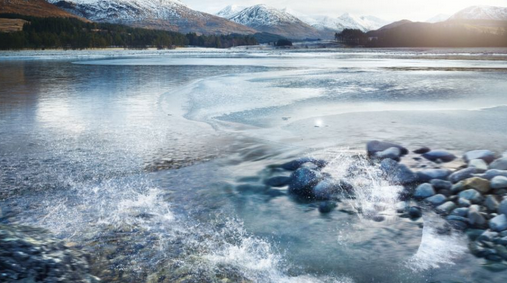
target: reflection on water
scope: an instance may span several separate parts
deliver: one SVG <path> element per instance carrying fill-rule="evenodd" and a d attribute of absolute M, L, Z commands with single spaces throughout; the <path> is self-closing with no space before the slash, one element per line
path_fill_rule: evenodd
<path fill-rule="evenodd" d="M 412 147 L 417 145 L 440 146 L 457 152 L 480 146 L 499 151 L 507 141 L 505 115 L 505 50 L 331 50 L 312 52 L 277 52 L 234 49 L 222 51 L 147 51 L 63 53 L 10 53 L 0 59 L 0 196 L 15 216 L 14 221 L 48 228 L 58 236 L 74 242 L 95 255 L 93 269 L 106 281 L 137 282 L 141 281 L 194 282 L 244 281 L 265 282 L 435 282 L 449 280 L 463 282 L 505 282 L 505 275 L 492 273 L 481 268 L 481 262 L 466 252 L 466 239 L 457 234 L 440 235 L 441 220 L 436 216 L 415 221 L 399 217 L 395 209 L 400 189 L 383 179 L 377 168 L 359 155 L 368 139 L 391 139 Z M 300 156 L 315 156 L 330 161 L 324 171 L 336 179 L 345 179 L 357 188 L 354 197 L 340 196 L 336 209 L 327 215 L 318 212 L 318 203 L 293 198 L 285 189 L 267 187 L 263 182 L 269 177 L 290 175 L 272 166 Z"/>

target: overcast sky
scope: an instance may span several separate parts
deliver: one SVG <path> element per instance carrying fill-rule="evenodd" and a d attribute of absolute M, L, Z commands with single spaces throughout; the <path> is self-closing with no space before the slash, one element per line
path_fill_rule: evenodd
<path fill-rule="evenodd" d="M 359 15 L 371 15 L 388 20 L 393 20 L 408 19 L 416 21 L 423 21 L 439 14 L 447 14 L 451 15 L 460 10 L 469 6 L 478 5 L 507 6 L 507 0 L 235 0 L 181 0 L 194 9 L 211 13 L 215 13 L 228 5 L 235 4 L 241 6 L 246 6 L 263 3 L 276 8 L 288 8 L 298 12 L 313 15 L 321 15 L 338 16 L 346 12 Z"/>

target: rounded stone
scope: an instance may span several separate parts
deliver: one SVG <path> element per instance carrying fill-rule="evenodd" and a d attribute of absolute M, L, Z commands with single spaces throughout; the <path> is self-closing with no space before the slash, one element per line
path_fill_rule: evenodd
<path fill-rule="evenodd" d="M 473 189 L 469 189 L 459 193 L 459 197 L 471 201 L 469 202 L 477 204 L 482 202 L 483 200 L 483 198 L 481 194 L 477 191 Z"/>
<path fill-rule="evenodd" d="M 431 149 L 427 147 L 422 147 L 420 148 L 419 148 L 413 151 L 414 153 L 419 154 L 424 154 L 431 151 Z"/>
<path fill-rule="evenodd" d="M 418 176 L 420 182 L 428 182 L 434 179 L 436 179 L 447 180 L 447 179 L 451 173 L 451 171 L 447 169 L 424 169 L 426 170 L 421 170 L 417 172 L 417 176 Z"/>
<path fill-rule="evenodd" d="M 447 215 L 448 214 L 452 212 L 456 207 L 456 206 L 453 202 L 449 201 L 443 204 L 439 205 L 436 209 L 437 212 L 443 214 Z"/>
<path fill-rule="evenodd" d="M 499 232 L 506 230 L 507 230 L 507 217 L 505 214 L 501 214 L 493 218 L 489 221 L 489 225 L 490 229 L 494 231 Z"/>
<path fill-rule="evenodd" d="M 380 152 L 376 152 L 374 155 L 374 157 L 382 160 L 383 159 L 389 158 L 398 161 L 402 155 L 401 150 L 397 147 L 392 147 Z"/>
<path fill-rule="evenodd" d="M 507 158 L 503 157 L 498 159 L 497 159 L 491 163 L 489 167 L 490 169 L 503 170 L 507 170 Z"/>
<path fill-rule="evenodd" d="M 324 214 L 327 213 L 331 212 L 336 206 L 337 205 L 333 202 L 328 201 L 324 201 L 320 203 L 318 208 L 319 212 Z"/>
<path fill-rule="evenodd" d="M 425 199 L 424 202 L 426 202 L 434 206 L 437 206 L 443 204 L 447 199 L 444 195 L 440 194 L 435 194 L 437 195 L 434 195 Z"/>
<path fill-rule="evenodd" d="M 417 199 L 424 199 L 432 196 L 435 195 L 435 192 L 432 186 L 428 183 L 425 183 L 418 186 L 415 191 L 413 197 Z"/>
<path fill-rule="evenodd" d="M 480 159 L 488 163 L 491 163 L 495 158 L 495 153 L 489 150 L 475 150 L 467 152 L 466 152 L 463 157 L 463 158 L 467 163 L 475 159 Z"/>
<path fill-rule="evenodd" d="M 468 165 L 469 168 L 475 168 L 478 173 L 486 172 L 488 169 L 488 165 L 485 160 L 479 159 L 474 159 L 470 161 Z"/>
<path fill-rule="evenodd" d="M 493 178 L 492 177 L 490 185 L 492 189 L 506 189 L 507 187 L 507 177 L 501 176 L 497 176 Z"/>
<path fill-rule="evenodd" d="M 410 218 L 415 219 L 420 218 L 422 216 L 422 212 L 421 208 L 414 206 L 413 206 L 409 208 L 408 213 L 410 217 Z"/>
<path fill-rule="evenodd" d="M 484 194 L 490 191 L 490 183 L 488 180 L 477 177 L 472 177 L 474 178 L 470 178 L 463 181 L 463 185 L 465 189 L 474 189 L 479 192 L 483 194 Z"/>
<path fill-rule="evenodd" d="M 291 175 L 289 183 L 289 192 L 301 196 L 312 196 L 312 188 L 322 179 L 322 175 L 320 172 L 307 168 L 300 168 L 293 172 Z"/>
<path fill-rule="evenodd" d="M 465 179 L 473 177 L 473 174 L 477 173 L 477 169 L 475 168 L 467 168 L 455 172 L 450 175 L 449 177 L 449 181 L 453 182 L 451 183 L 456 183 Z"/>
<path fill-rule="evenodd" d="M 453 184 L 451 182 L 443 180 L 438 179 L 434 179 L 430 181 L 430 183 L 434 188 L 434 189 L 438 191 L 441 190 L 451 190 Z"/>
<path fill-rule="evenodd" d="M 400 145 L 389 142 L 384 142 L 375 140 L 373 141 L 369 141 L 366 146 L 367 147 L 367 151 L 368 157 L 372 157 L 373 156 L 378 152 L 380 152 L 393 147 L 399 148 L 402 156 L 408 154 L 408 150 L 404 147 Z"/>
<path fill-rule="evenodd" d="M 456 159 L 456 156 L 453 154 L 449 152 L 441 150 L 434 150 L 436 151 L 431 151 L 424 154 L 422 156 L 427 159 L 434 162 L 450 162 Z"/>
<path fill-rule="evenodd" d="M 502 200 L 498 207 L 498 210 L 497 210 L 499 214 L 502 214 L 507 215 L 507 199 Z"/>

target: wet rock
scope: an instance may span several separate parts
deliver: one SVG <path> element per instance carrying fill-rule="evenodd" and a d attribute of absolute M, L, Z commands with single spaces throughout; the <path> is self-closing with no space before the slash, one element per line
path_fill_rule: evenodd
<path fill-rule="evenodd" d="M 465 208 L 462 207 L 454 209 L 451 213 L 453 215 L 455 215 L 463 217 L 468 217 L 469 208 Z"/>
<path fill-rule="evenodd" d="M 392 147 L 383 151 L 375 153 L 374 156 L 376 158 L 380 159 L 380 160 L 388 158 L 398 161 L 399 161 L 402 154 L 400 149 L 396 147 Z"/>
<path fill-rule="evenodd" d="M 443 214 L 446 215 L 452 212 L 456 207 L 456 206 L 453 202 L 449 201 L 442 204 L 436 208 L 437 213 Z"/>
<path fill-rule="evenodd" d="M 453 154 L 449 152 L 441 150 L 437 150 L 435 151 L 431 151 L 424 154 L 422 156 L 427 159 L 434 162 L 450 162 L 456 159 L 456 156 Z"/>
<path fill-rule="evenodd" d="M 464 180 L 463 185 L 465 189 L 474 189 L 479 192 L 483 194 L 484 194 L 490 191 L 490 184 L 488 180 L 477 177 L 475 177 Z"/>
<path fill-rule="evenodd" d="M 397 204 L 395 205 L 397 213 L 404 213 L 406 210 L 407 212 L 408 206 L 407 202 L 402 201 L 402 202 L 395 203 Z"/>
<path fill-rule="evenodd" d="M 464 190 L 465 190 L 464 183 L 465 182 L 461 181 L 459 182 L 455 184 L 454 183 L 452 187 L 451 188 L 451 192 L 454 194 L 456 194 Z"/>
<path fill-rule="evenodd" d="M 435 195 L 435 192 L 432 186 L 428 183 L 425 183 L 418 186 L 415 191 L 413 197 L 421 200 L 432 196 Z"/>
<path fill-rule="evenodd" d="M 464 154 L 463 158 L 468 164 L 471 160 L 478 159 L 482 160 L 488 163 L 491 163 L 495 158 L 495 153 L 489 150 L 474 150 L 468 152 Z"/>
<path fill-rule="evenodd" d="M 428 182 L 432 180 L 432 179 L 436 179 L 447 180 L 447 179 L 451 173 L 451 171 L 447 169 L 424 169 L 426 170 L 421 170 L 416 173 L 418 177 L 420 182 Z"/>
<path fill-rule="evenodd" d="M 507 177 L 501 176 L 497 176 L 493 178 L 492 177 L 490 185 L 492 189 L 506 189 L 507 187 Z"/>
<path fill-rule="evenodd" d="M 330 200 L 340 192 L 340 187 L 339 183 L 334 180 L 330 178 L 326 178 L 321 181 L 312 189 L 313 191 L 313 196 L 318 200 Z"/>
<path fill-rule="evenodd" d="M 500 238 L 495 241 L 495 243 L 505 246 L 507 245 L 507 236 L 503 236 L 505 237 Z M 505 232 L 504 230 L 503 232 Z"/>
<path fill-rule="evenodd" d="M 499 203 L 496 198 L 492 195 L 488 195 L 485 200 L 484 202 L 484 206 L 488 209 L 488 211 L 492 212 L 496 212 L 498 208 L 499 204 Z"/>
<path fill-rule="evenodd" d="M 449 181 L 453 182 L 451 183 L 456 183 L 465 179 L 473 177 L 473 174 L 478 173 L 476 168 L 467 168 L 455 172 L 450 175 L 449 177 Z"/>
<path fill-rule="evenodd" d="M 500 245 L 496 245 L 495 248 L 495 250 L 500 257 L 505 260 L 507 260 L 507 248 L 504 246 Z"/>
<path fill-rule="evenodd" d="M 463 198 L 459 198 L 458 201 L 458 205 L 461 207 L 467 207 L 471 206 L 471 202 L 468 200 Z"/>
<path fill-rule="evenodd" d="M 415 219 L 420 218 L 422 216 L 422 212 L 421 208 L 414 206 L 413 206 L 409 208 L 408 213 L 410 218 Z"/>
<path fill-rule="evenodd" d="M 447 200 L 446 196 L 445 196 L 441 194 L 438 194 L 434 195 L 425 199 L 424 202 L 428 203 L 434 206 L 437 206 L 443 204 Z"/>
<path fill-rule="evenodd" d="M 479 211 L 478 207 L 474 205 L 475 206 L 471 206 L 468 212 L 468 217 L 469 223 L 472 227 L 477 228 L 483 228 L 487 226 L 487 221 Z"/>
<path fill-rule="evenodd" d="M 267 179 L 265 182 L 265 184 L 272 187 L 283 187 L 288 185 L 290 181 L 290 177 L 281 176 L 277 176 Z"/>
<path fill-rule="evenodd" d="M 459 193 L 459 197 L 470 201 L 471 203 L 476 204 L 481 203 L 483 200 L 483 196 L 477 191 L 473 189 L 469 189 Z"/>
<path fill-rule="evenodd" d="M 296 195 L 306 197 L 312 197 L 312 188 L 323 178 L 321 173 L 317 171 L 311 169 L 305 168 L 300 168 L 293 172 L 291 175 L 289 183 L 289 192 Z"/>
<path fill-rule="evenodd" d="M 417 154 L 423 154 L 427 153 L 431 151 L 431 149 L 427 147 L 422 147 L 420 148 L 413 151 L 413 152 Z"/>
<path fill-rule="evenodd" d="M 316 166 L 321 168 L 326 166 L 327 162 L 323 160 L 313 158 L 309 157 L 305 157 L 294 160 L 293 160 L 281 165 L 280 167 L 286 170 L 293 171 L 294 171 L 300 168 L 303 164 L 310 163 L 314 164 Z"/>
<path fill-rule="evenodd" d="M 468 229 L 466 232 L 467 237 L 472 241 L 476 241 L 485 231 L 486 230 L 480 229 Z"/>
<path fill-rule="evenodd" d="M 498 233 L 490 230 L 485 230 L 478 238 L 477 236 L 477 241 L 482 242 L 491 242 L 496 238 L 498 237 Z M 477 230 L 480 231 L 482 230 Z"/>
<path fill-rule="evenodd" d="M 445 218 L 449 221 L 458 221 L 463 222 L 468 224 L 469 222 L 468 218 L 456 215 L 452 215 L 452 214 L 448 216 Z"/>
<path fill-rule="evenodd" d="M 488 169 L 488 165 L 484 160 L 480 159 L 474 159 L 470 161 L 468 165 L 469 168 L 475 168 L 477 173 L 482 173 L 487 171 Z"/>
<path fill-rule="evenodd" d="M 394 184 L 400 185 L 404 185 L 411 184 L 417 181 L 418 179 L 417 175 L 405 165 L 397 162 L 391 159 L 384 159 L 380 165 L 385 174 L 387 179 Z"/>
<path fill-rule="evenodd" d="M 451 182 L 439 179 L 434 179 L 430 181 L 430 183 L 436 191 L 445 190 L 451 190 L 451 189 L 453 185 Z"/>
<path fill-rule="evenodd" d="M 502 176 L 507 177 L 507 170 L 503 170 L 491 169 L 482 174 L 478 174 L 474 176 L 479 177 L 480 177 L 484 179 L 490 180 L 497 176 Z"/>
<path fill-rule="evenodd" d="M 503 157 L 498 159 L 497 159 L 491 163 L 489 167 L 490 169 L 503 170 L 507 170 L 507 158 Z"/>
<path fill-rule="evenodd" d="M 498 213 L 501 214 L 507 215 L 507 199 L 503 199 L 505 200 L 501 201 L 498 207 Z"/>
<path fill-rule="evenodd" d="M 374 157 L 377 152 L 381 152 L 393 147 L 395 147 L 399 149 L 401 153 L 401 156 L 408 154 L 408 150 L 404 147 L 394 143 L 378 141 L 374 140 L 367 143 L 367 151 L 368 157 Z"/>
<path fill-rule="evenodd" d="M 320 203 L 318 208 L 319 212 L 324 214 L 327 213 L 328 213 L 335 209 L 336 205 L 334 202 L 326 201 L 324 201 Z"/>
<path fill-rule="evenodd" d="M 491 263 L 482 266 L 483 268 L 492 272 L 501 272 L 507 270 L 507 265 L 503 263 Z"/>
<path fill-rule="evenodd" d="M 493 218 L 489 221 L 489 226 L 491 230 L 499 232 L 506 230 L 507 230 L 507 216 L 503 214 L 501 214 Z"/>
<path fill-rule="evenodd" d="M 70 282 L 93 283 L 101 281 L 91 274 L 88 260 L 89 256 L 82 252 L 74 248 L 70 247 L 63 242 L 53 237 L 46 230 L 24 226 L 8 225 L 0 225 L 0 282 Z"/>

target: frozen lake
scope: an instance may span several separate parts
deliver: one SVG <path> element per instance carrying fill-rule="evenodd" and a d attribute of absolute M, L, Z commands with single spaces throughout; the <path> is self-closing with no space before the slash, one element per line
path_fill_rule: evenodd
<path fill-rule="evenodd" d="M 490 149 L 499 153 L 507 150 L 507 49 L 360 49 L 264 50 L 237 48 L 228 50 L 184 49 L 169 51 L 81 51 L 1 52 L 0 60 L 0 202 L 14 212 L 16 222 L 47 228 L 61 238 L 77 243 L 97 255 L 94 267 L 106 282 L 134 282 L 166 276 L 171 283 L 186 278 L 196 282 L 217 282 L 227 277 L 232 283 L 242 279 L 257 282 L 506 282 L 507 272 L 495 273 L 484 268 L 485 262 L 468 253 L 466 236 L 456 233 L 441 235 L 436 232 L 442 220 L 436 214 L 414 221 L 391 214 L 385 221 L 377 222 L 362 217 L 360 210 L 372 204 L 371 191 L 365 190 L 355 199 L 342 200 L 331 214 L 319 214 L 316 203 L 294 199 L 283 189 L 266 188 L 261 180 L 272 173 L 270 166 L 301 156 L 318 156 L 332 161 L 331 175 L 354 162 L 353 153 L 363 153 L 367 141 L 377 139 L 398 142 L 411 149 L 423 146 L 450 150 L 459 156 L 466 150 Z M 384 185 L 386 181 L 357 174 L 349 179 L 374 187 Z M 384 204 L 387 215 L 398 200 L 392 191 L 385 194 Z M 375 170 L 362 163 L 364 171 Z"/>

